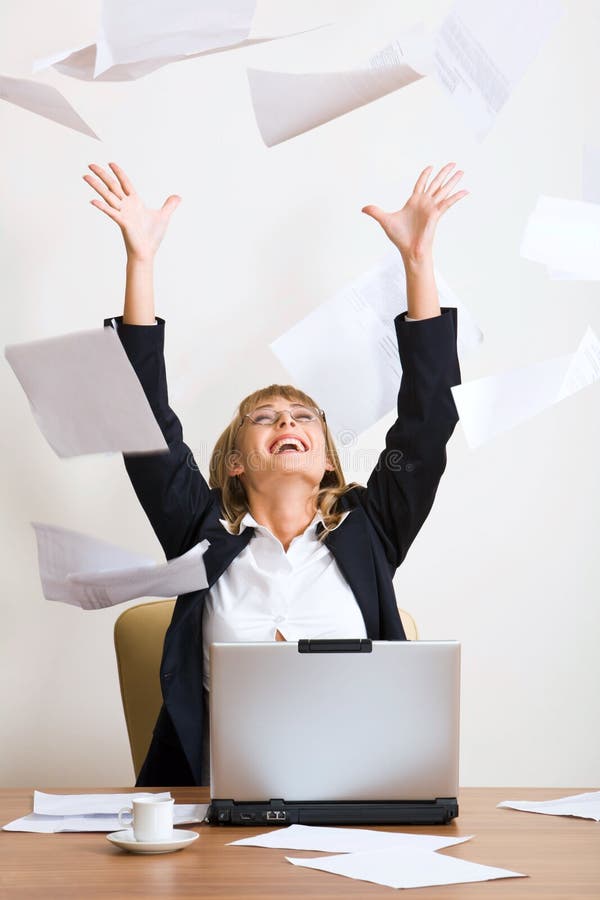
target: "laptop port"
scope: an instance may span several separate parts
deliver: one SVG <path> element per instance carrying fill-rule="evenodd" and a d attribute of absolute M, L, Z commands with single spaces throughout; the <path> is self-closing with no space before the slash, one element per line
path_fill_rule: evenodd
<path fill-rule="evenodd" d="M 276 810 L 266 811 L 266 821 L 286 821 L 287 817 L 287 813 L 284 811 Z"/>
<path fill-rule="evenodd" d="M 251 813 L 240 813 L 240 819 L 243 821 L 254 821 L 255 819 L 255 814 Z"/>

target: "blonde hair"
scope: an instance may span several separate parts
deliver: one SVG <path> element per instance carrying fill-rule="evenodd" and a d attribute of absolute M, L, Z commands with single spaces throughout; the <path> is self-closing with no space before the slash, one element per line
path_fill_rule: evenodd
<path fill-rule="evenodd" d="M 245 416 L 259 405 L 279 396 L 291 403 L 297 403 L 318 408 L 318 404 L 306 393 L 290 385 L 273 384 L 254 392 L 242 400 L 235 416 L 216 442 L 209 464 L 209 486 L 220 490 L 222 509 L 233 530 L 237 535 L 242 518 L 249 509 L 247 497 L 243 484 L 239 478 L 228 474 L 228 470 L 236 460 L 236 435 Z M 327 456 L 334 469 L 324 473 L 317 496 L 317 508 L 323 517 L 325 528 L 319 536 L 321 540 L 340 522 L 341 511 L 337 508 L 339 497 L 357 485 L 346 483 L 334 442 L 325 419 L 322 418 Z"/>

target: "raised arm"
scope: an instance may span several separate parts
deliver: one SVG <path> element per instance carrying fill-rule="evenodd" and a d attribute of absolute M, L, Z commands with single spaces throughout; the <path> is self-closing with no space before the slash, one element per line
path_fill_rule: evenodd
<path fill-rule="evenodd" d="M 130 480 L 168 559 L 182 554 L 197 541 L 198 526 L 209 500 L 208 486 L 194 462 L 192 453 L 183 440 L 181 423 L 169 405 L 163 349 L 164 341 L 164 321 L 155 319 L 153 280 L 154 258 L 166 231 L 170 216 L 181 200 L 177 195 L 170 196 L 158 211 L 146 207 L 123 170 L 112 162 L 109 172 L 96 165 L 89 165 L 93 175 L 85 175 L 84 179 L 102 199 L 91 200 L 92 204 L 117 223 L 122 232 L 127 254 L 125 301 L 123 316 L 105 321 L 106 326 L 115 325 L 122 344 L 142 386 L 169 448 L 167 454 L 128 454 L 123 458 Z"/>
<path fill-rule="evenodd" d="M 452 175 L 453 163 L 449 163 L 427 184 L 433 168 L 429 167 L 421 173 L 410 198 L 402 209 L 394 213 L 387 213 L 372 205 L 362 210 L 377 220 L 401 254 L 406 274 L 408 312 L 397 317 L 395 325 L 403 373 L 398 398 L 397 420 L 386 435 L 385 447 L 369 480 L 363 496 L 363 503 L 381 538 L 391 567 L 398 567 L 429 513 L 446 463 L 446 445 L 458 419 L 450 388 L 461 381 L 456 349 L 457 322 L 455 309 L 441 310 L 434 276 L 433 240 L 437 223 L 444 212 L 469 192 L 450 193 L 463 173 L 459 171 Z"/>

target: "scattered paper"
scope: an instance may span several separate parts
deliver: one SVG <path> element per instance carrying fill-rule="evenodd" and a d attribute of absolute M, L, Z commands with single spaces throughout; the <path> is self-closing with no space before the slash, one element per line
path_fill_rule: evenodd
<path fill-rule="evenodd" d="M 589 327 L 576 352 L 497 375 L 489 376 L 453 387 L 452 391 L 467 442 L 473 450 L 497 435 L 534 416 L 545 409 L 600 379 L 600 341 Z"/>
<path fill-rule="evenodd" d="M 583 280 L 600 280 L 600 204 L 581 201 L 572 201 L 542 195 L 528 220 L 521 244 L 520 253 L 524 258 L 543 263 L 554 271 L 570 273 Z"/>
<path fill-rule="evenodd" d="M 99 32 L 95 43 L 57 52 L 34 63 L 35 72 L 52 66 L 63 74 L 83 80 L 112 81 L 136 80 L 172 63 L 201 56 L 245 47 L 293 36 L 304 32 L 249 37 L 257 0 L 176 0 L 167 4 L 162 0 L 103 0 Z"/>
<path fill-rule="evenodd" d="M 582 200 L 587 203 L 600 204 L 600 148 L 586 143 L 583 148 L 582 171 Z M 581 275 L 575 272 L 567 272 L 556 269 L 553 265 L 547 267 L 548 276 L 553 280 L 600 280 L 596 278 L 590 278 L 585 275 Z"/>
<path fill-rule="evenodd" d="M 34 791 L 34 811 L 3 826 L 3 830 L 10 831 L 45 833 L 72 832 L 109 832 L 119 830 L 118 812 L 122 808 L 131 804 L 132 800 L 144 797 L 158 799 L 167 799 L 172 796 L 169 792 L 161 793 L 148 793 L 142 792 L 121 794 L 63 795 L 53 795 Z M 174 825 L 199 823 L 205 819 L 208 804 L 174 804 Z"/>
<path fill-rule="evenodd" d="M 564 13 L 560 0 L 497 0 L 491 3 L 482 3 L 478 0 L 458 0 L 439 29 L 436 42 L 435 59 L 437 77 L 444 89 L 448 91 L 479 139 L 483 138 L 490 130 L 498 113 Z"/>
<path fill-rule="evenodd" d="M 473 836 L 441 836 L 379 831 L 367 829 L 308 826 L 295 824 L 285 828 L 280 828 L 268 833 L 233 841 L 231 845 L 263 847 L 293 850 L 309 850 L 333 853 L 346 853 L 371 850 L 438 850 L 468 841 Z"/>
<path fill-rule="evenodd" d="M 427 57 L 426 40 L 422 27 L 407 32 L 383 48 L 363 65 L 349 71 L 310 73 L 290 73 L 247 69 L 252 102 L 258 126 L 265 144 L 269 147 L 303 133 L 401 88 L 423 77 L 424 66 L 419 62 Z"/>
<path fill-rule="evenodd" d="M 504 801 L 498 804 L 498 808 L 508 808 L 523 811 L 551 815 L 571 816 L 591 819 L 600 823 L 600 791 L 595 791 L 574 795 L 552 800 L 542 801 Z"/>
<path fill-rule="evenodd" d="M 0 98 L 8 102 L 98 140 L 100 139 L 56 88 L 33 80 L 16 78 L 0 74 Z"/>
<path fill-rule="evenodd" d="M 311 859 L 285 857 L 294 865 L 330 872 L 352 878 L 395 888 L 407 888 L 433 886 L 483 881 L 511 877 L 527 877 L 522 874 L 504 869 L 486 866 L 434 852 L 393 849 L 355 853 Z"/>
<path fill-rule="evenodd" d="M 203 556 L 210 543 L 204 539 L 181 556 L 163 564 L 156 564 L 154 560 L 80 533 L 41 523 L 32 523 L 36 534 L 40 577 L 44 596 L 47 600 L 62 602 L 89 610 L 106 608 L 134 599 L 145 597 L 172 597 L 208 587 Z"/>
<path fill-rule="evenodd" d="M 167 446 L 140 383 L 113 328 L 103 328 L 5 347 L 5 355 L 27 396 L 35 419 L 46 439 L 60 458 L 108 451 L 123 452 L 146 452 L 167 450 Z"/>
<path fill-rule="evenodd" d="M 305 317 L 270 345 L 273 352 L 302 389 L 315 396 L 326 411 L 328 423 L 338 441 L 349 441 L 395 408 L 402 373 L 393 318 L 407 308 L 404 267 L 398 251 L 388 254 L 373 267 Z M 458 307 L 458 348 L 461 355 L 477 347 L 484 337 L 466 308 L 436 271 L 436 281 L 442 307 Z M 337 340 L 330 340 L 334 332 Z"/>

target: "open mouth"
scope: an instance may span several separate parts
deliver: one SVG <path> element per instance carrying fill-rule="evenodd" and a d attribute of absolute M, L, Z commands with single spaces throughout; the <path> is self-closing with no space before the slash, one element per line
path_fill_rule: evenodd
<path fill-rule="evenodd" d="M 269 451 L 271 454 L 276 455 L 284 453 L 302 453 L 308 451 L 308 446 L 300 439 L 295 437 L 285 436 L 286 437 L 279 438 L 271 444 Z"/>

